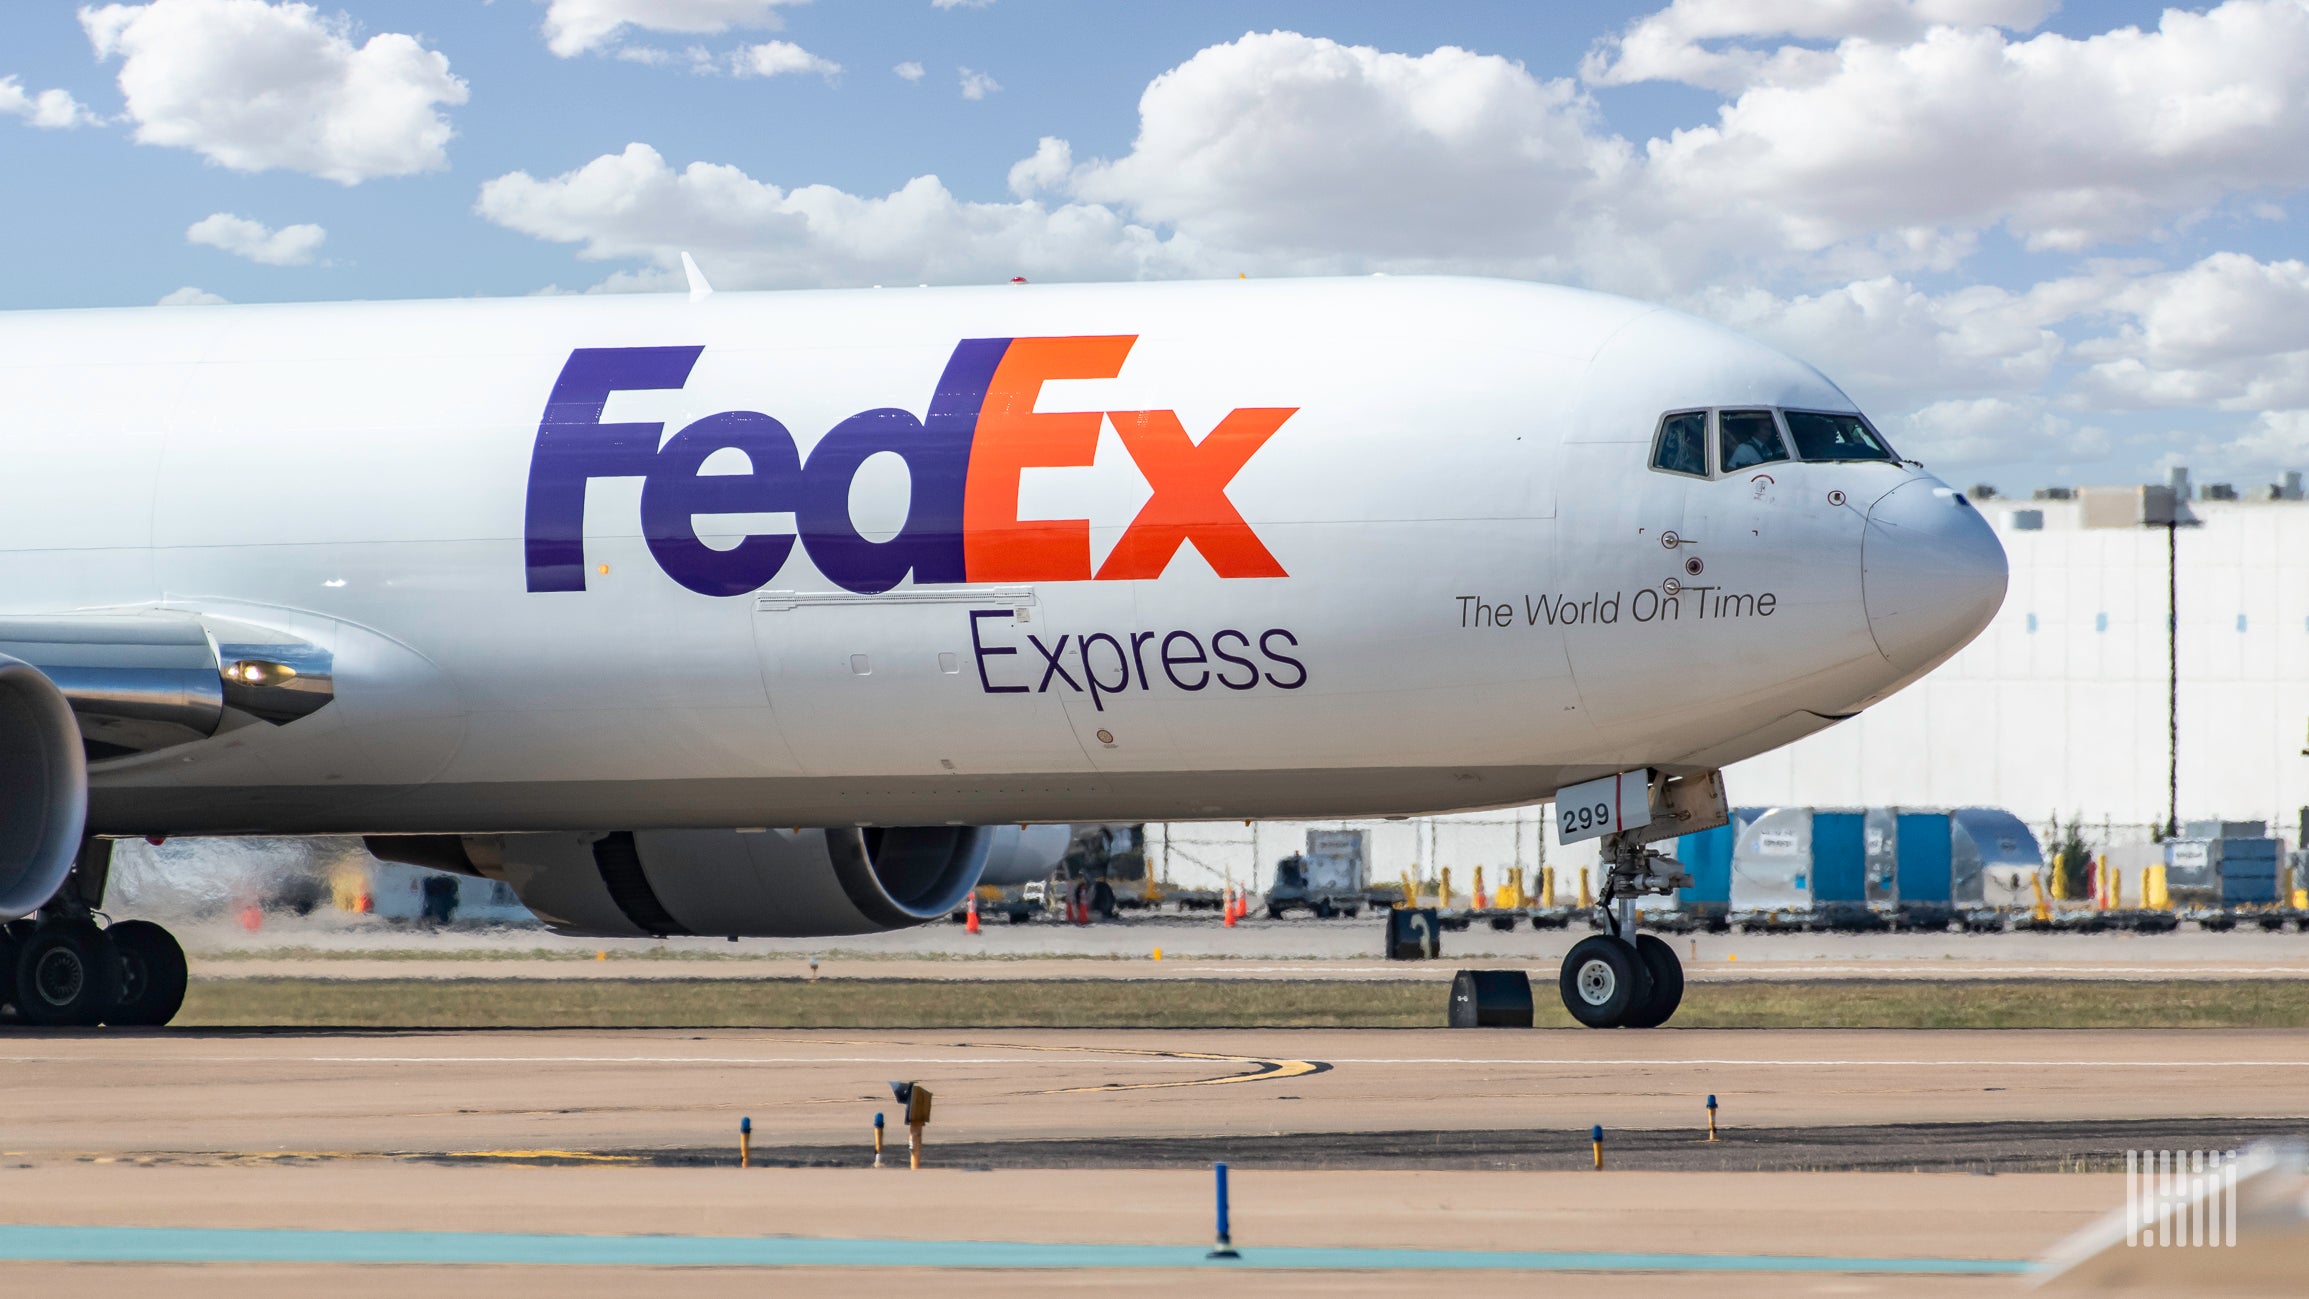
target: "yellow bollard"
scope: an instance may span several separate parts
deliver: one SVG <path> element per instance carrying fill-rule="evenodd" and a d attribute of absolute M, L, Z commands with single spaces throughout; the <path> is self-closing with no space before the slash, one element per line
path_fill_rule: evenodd
<path fill-rule="evenodd" d="M 2171 905 L 2166 868 L 2161 865 L 2151 865 L 2143 869 L 2143 905 L 2156 910 L 2171 910 Z"/>
<path fill-rule="evenodd" d="M 1414 874 L 1407 871 L 1402 876 L 1402 888 L 1403 898 L 1401 906 L 1408 909 L 1417 909 L 1419 902 L 1419 898 Z"/>
<path fill-rule="evenodd" d="M 2047 897 L 2042 875 L 2031 875 L 2035 901 L 2032 912 L 2032 918 L 2039 923 L 2050 923 L 2051 911 Z"/>
<path fill-rule="evenodd" d="M 1163 958 L 1163 949 L 1159 946 L 1153 948 L 1151 959 L 1159 963 Z"/>
<path fill-rule="evenodd" d="M 2107 879 L 2109 894 L 2109 910 L 2123 910 L 2123 876 L 2121 870 L 2108 872 Z"/>
<path fill-rule="evenodd" d="M 1450 909 L 1452 896 L 1451 874 L 1450 869 L 1446 867 L 1439 872 L 1439 880 L 1437 900 L 1437 908 L 1445 910 Z"/>
<path fill-rule="evenodd" d="M 752 1127 L 750 1117 L 742 1117 L 740 1127 L 740 1169 L 750 1168 L 750 1142 Z"/>
<path fill-rule="evenodd" d="M 1591 1127 L 1591 1140 L 1593 1151 L 1594 1170 L 1601 1171 L 1603 1167 L 1603 1131 L 1599 1124 Z"/>
<path fill-rule="evenodd" d="M 1542 866 L 1540 876 L 1539 905 L 1544 908 L 1552 908 L 1556 906 L 1555 872 L 1553 868 Z"/>
<path fill-rule="evenodd" d="M 1589 873 L 1587 867 L 1581 867 L 1579 878 L 1578 907 L 1583 910 L 1590 909 L 1594 904 L 1589 881 Z"/>
<path fill-rule="evenodd" d="M 1503 910 L 1519 909 L 1527 904 L 1524 886 L 1525 873 L 1523 867 L 1509 869 L 1507 882 L 1503 884 L 1494 901 L 1496 906 Z"/>

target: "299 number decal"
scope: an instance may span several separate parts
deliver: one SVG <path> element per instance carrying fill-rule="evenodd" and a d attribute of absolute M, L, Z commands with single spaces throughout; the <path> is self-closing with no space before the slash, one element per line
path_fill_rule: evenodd
<path fill-rule="evenodd" d="M 1559 838 L 1579 833 L 1609 828 L 1612 823 L 1612 809 L 1608 802 L 1599 801 L 1592 804 L 1576 805 L 1559 805 Z"/>

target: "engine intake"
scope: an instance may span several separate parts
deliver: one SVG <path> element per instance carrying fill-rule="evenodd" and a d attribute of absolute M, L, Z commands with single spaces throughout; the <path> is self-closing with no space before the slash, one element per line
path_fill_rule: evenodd
<path fill-rule="evenodd" d="M 19 659 L 0 655 L 0 919 L 15 919 L 40 908 L 61 887 L 77 856 L 86 820 L 88 781 L 80 731 L 68 701 L 44 673 Z"/>
<path fill-rule="evenodd" d="M 367 843 L 383 859 L 467 872 L 506 881 L 530 909 L 559 933 L 590 936 L 835 936 L 889 931 L 940 919 L 959 907 L 979 881 L 999 832 L 988 827 L 940 826 L 787 830 L 661 830 L 461 837 L 453 842 L 441 836 L 375 837 Z"/>

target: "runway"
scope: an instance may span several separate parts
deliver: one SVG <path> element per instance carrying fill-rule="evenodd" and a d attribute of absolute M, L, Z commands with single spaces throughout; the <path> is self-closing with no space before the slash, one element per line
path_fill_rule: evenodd
<path fill-rule="evenodd" d="M 938 1143 L 1376 1130 L 1689 1129 L 1704 1122 L 1703 1098 L 1717 1094 L 1725 1126 L 1766 1128 L 2094 1119 L 2295 1118 L 2309 1112 L 2309 1034 L 2287 1030 L 2097 1031 L 1868 1031 L 1455 1032 L 1447 1030 L 943 1030 L 937 1031 L 535 1030 L 443 1032 L 170 1031 L 157 1034 L 12 1035 L 0 1068 L 15 1114 L 41 1116 L 38 1125 L 8 1124 L 2 1148 L 29 1156 L 61 1153 L 689 1149 L 733 1142 L 738 1117 L 751 1117 L 764 1144 L 852 1146 L 866 1139 L 873 1113 L 890 1109 L 889 1078 L 920 1079 L 938 1094 Z"/>
<path fill-rule="evenodd" d="M 1479 1295 L 1550 1269 L 1640 1274 L 1653 1293 L 1784 1294 L 1833 1280 L 1841 1293 L 1935 1293 L 2012 1284 L 2011 1271 L 2118 1203 L 2121 1175 L 2010 1171 L 2062 1166 L 2087 1147 L 2235 1144 L 2240 1134 L 2301 1130 L 2309 1034 L 2285 1031 L 1993 1032 L 910 1031 L 486 1031 L 11 1034 L 0 1071 L 12 1103 L 0 1126 L 0 1228 L 103 1228 L 41 1254 L 39 1233 L 0 1231 L 0 1279 L 29 1283 L 132 1266 L 181 1293 L 243 1296 L 374 1279 L 347 1259 L 365 1249 L 395 1253 L 393 1276 L 455 1295 L 485 1274 L 507 1286 L 586 1294 L 593 1275 L 636 1286 L 671 1265 L 715 1295 L 721 1279 L 775 1267 L 825 1293 L 870 1293 L 936 1267 L 941 1291 L 1058 1289 L 1086 1261 L 1120 1285 L 1177 1281 L 1182 1266 L 1219 1293 L 1364 1293 L 1400 1287 L 1403 1270 L 1452 1271 Z M 866 1168 L 872 1114 L 891 1111 L 888 1079 L 916 1079 L 937 1093 L 924 1171 Z M 1235 1164 L 1238 1239 L 1282 1252 L 1237 1279 L 1177 1252 L 1208 1244 L 1210 1159 Z M 1773 1168 L 1960 1167 L 1968 1173 L 1734 1171 L 1745 1158 Z M 807 1166 L 734 1167 L 740 1115 L 766 1162 Z M 577 1236 L 553 1263 L 522 1255 L 536 1236 Z M 1607 1172 L 1587 1169 L 1589 1125 L 1607 1128 Z M 1717 1095 L 1726 1140 L 1705 1146 L 1703 1098 Z M 312 1232 L 385 1233 L 365 1244 Z M 1914 1273 L 1870 1260 L 1914 1259 Z"/>

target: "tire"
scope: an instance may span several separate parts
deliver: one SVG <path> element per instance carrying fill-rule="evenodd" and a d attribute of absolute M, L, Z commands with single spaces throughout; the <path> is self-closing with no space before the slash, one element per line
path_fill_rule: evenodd
<path fill-rule="evenodd" d="M 167 1024 L 181 1007 L 188 984 L 187 962 L 180 945 L 165 928 L 147 921 L 129 920 L 116 923 L 104 932 L 114 948 L 120 972 L 118 995 L 105 1021 L 116 1026 L 158 1027 Z"/>
<path fill-rule="evenodd" d="M 1684 975 L 1680 961 L 1671 944 L 1651 933 L 1638 934 L 1636 948 L 1649 976 L 1650 997 L 1624 1021 L 1625 1026 L 1635 1028 L 1653 1028 L 1665 1023 L 1679 1006 L 1684 989 Z"/>
<path fill-rule="evenodd" d="M 1284 917 L 1284 909 L 1281 905 L 1271 904 L 1265 909 L 1269 919 L 1279 921 Z"/>
<path fill-rule="evenodd" d="M 13 1007 L 16 999 L 15 995 L 16 981 L 15 969 L 19 949 L 16 922 L 0 924 L 0 1007 Z"/>
<path fill-rule="evenodd" d="M 41 1027 L 95 1026 L 111 1012 L 117 999 L 119 979 L 118 959 L 105 932 L 86 919 L 42 925 L 19 943 L 16 964 L 17 1008 L 24 1022 Z"/>
<path fill-rule="evenodd" d="M 1117 902 L 1113 889 L 1107 881 L 1101 880 L 1093 887 L 1090 909 L 1109 922 L 1117 918 L 1118 908 Z"/>
<path fill-rule="evenodd" d="M 1648 976 L 1634 949 L 1610 935 L 1596 935 L 1580 940 L 1565 956 L 1559 977 L 1559 994 L 1568 1012 L 1582 1025 L 1595 1028 L 1620 1027 L 1633 1009 L 1646 1004 L 1650 992 Z"/>
<path fill-rule="evenodd" d="M 1313 915 L 1319 919 L 1330 919 L 1335 913 L 1333 906 L 1328 900 L 1317 902 L 1313 908 Z"/>

